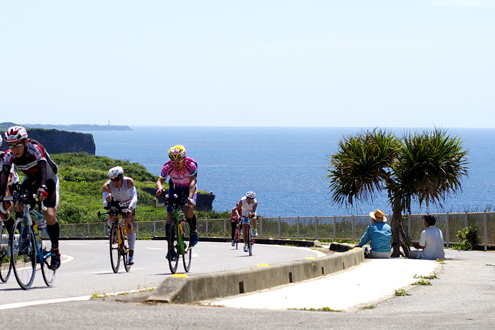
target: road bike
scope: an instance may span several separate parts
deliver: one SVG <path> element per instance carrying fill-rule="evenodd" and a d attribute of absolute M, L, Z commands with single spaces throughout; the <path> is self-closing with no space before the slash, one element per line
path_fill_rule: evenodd
<path fill-rule="evenodd" d="M 167 234 L 168 250 L 167 258 L 168 260 L 170 270 L 174 275 L 177 270 L 180 257 L 181 255 L 185 272 L 189 272 L 191 264 L 192 255 L 191 236 L 191 231 L 190 226 L 183 212 L 183 207 L 187 202 L 187 196 L 179 198 L 176 194 L 172 198 L 165 194 L 164 198 L 165 202 L 160 204 L 155 198 L 156 206 L 169 206 L 172 208 L 173 212 L 172 220 Z"/>
<path fill-rule="evenodd" d="M 26 290 L 30 288 L 34 280 L 38 263 L 41 270 L 44 281 L 47 286 L 51 286 L 55 279 L 56 271 L 51 268 L 52 245 L 44 218 L 40 210 L 46 210 L 42 203 L 38 201 L 34 193 L 18 184 L 14 184 L 11 188 L 12 196 L 3 197 L 5 201 L 21 202 L 24 206 L 23 215 L 15 220 L 13 231 L 13 236 L 10 247 L 11 251 L 11 265 L 13 269 L 16 280 L 22 289 Z"/>
<path fill-rule="evenodd" d="M 237 250 L 241 237 L 242 224 L 240 220 L 236 220 L 237 223 L 236 224 L 234 238 L 235 246 Z"/>
<path fill-rule="evenodd" d="M 0 221 L 0 282 L 4 282 L 8 281 L 12 270 L 11 257 L 8 231 L 5 225 Z"/>
<path fill-rule="evenodd" d="M 251 219 L 254 217 L 243 216 L 240 218 L 244 219 L 248 219 L 247 226 L 248 226 L 247 231 L 248 238 L 247 240 L 247 244 L 248 248 L 249 256 L 252 256 L 252 251 L 254 242 L 252 229 L 251 224 Z M 242 221 L 241 222 L 242 224 Z"/>
<path fill-rule="evenodd" d="M 108 205 L 107 212 L 102 213 L 98 209 L 98 218 L 102 215 L 113 215 L 115 216 L 111 227 L 108 234 L 109 241 L 110 255 L 111 266 L 114 273 L 118 273 L 121 258 L 126 272 L 130 272 L 131 265 L 129 262 L 129 250 L 127 240 L 127 231 L 124 218 L 126 214 L 125 210 L 123 210 L 118 202 L 112 198 L 112 201 Z"/>

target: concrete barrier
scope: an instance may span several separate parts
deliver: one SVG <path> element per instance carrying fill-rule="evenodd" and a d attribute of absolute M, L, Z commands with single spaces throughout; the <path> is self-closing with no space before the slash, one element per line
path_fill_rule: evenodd
<path fill-rule="evenodd" d="M 187 303 L 197 301 L 231 296 L 298 282 L 323 276 L 360 264 L 364 259 L 364 249 L 351 249 L 345 252 L 338 253 L 310 260 L 304 260 L 274 265 L 260 265 L 256 268 L 251 268 L 243 270 L 217 272 L 206 274 L 196 274 L 185 277 L 169 277 L 148 297 L 147 301 L 156 301 L 172 303 Z M 352 248 L 348 245 L 347 249 Z"/>

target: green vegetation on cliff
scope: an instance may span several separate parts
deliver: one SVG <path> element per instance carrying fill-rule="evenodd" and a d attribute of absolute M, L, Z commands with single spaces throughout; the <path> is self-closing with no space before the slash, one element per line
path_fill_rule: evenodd
<path fill-rule="evenodd" d="M 57 216 L 60 223 L 84 223 L 102 221 L 105 217 L 97 218 L 97 209 L 104 211 L 102 204 L 102 186 L 108 180 L 107 173 L 110 168 L 116 166 L 123 166 L 126 175 L 134 179 L 138 197 L 138 202 L 136 212 L 136 221 L 164 220 L 167 216 L 165 207 L 155 208 L 154 203 L 155 184 L 157 177 L 147 171 L 143 165 L 101 156 L 95 156 L 83 153 L 69 153 L 52 155 L 52 159 L 59 165 L 60 198 Z M 200 217 L 214 218 L 219 217 L 228 217 L 225 213 L 220 214 L 211 211 L 207 213 L 200 212 Z"/>

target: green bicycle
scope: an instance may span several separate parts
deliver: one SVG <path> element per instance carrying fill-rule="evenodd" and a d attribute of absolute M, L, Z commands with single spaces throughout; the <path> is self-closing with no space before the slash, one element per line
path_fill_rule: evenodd
<path fill-rule="evenodd" d="M 170 206 L 173 211 L 172 221 L 169 227 L 169 232 L 167 233 L 168 249 L 167 257 L 170 270 L 174 275 L 177 270 L 180 257 L 182 255 L 183 265 L 186 273 L 189 271 L 191 266 L 192 253 L 191 236 L 191 231 L 190 226 L 182 210 L 183 206 L 187 204 L 187 197 L 179 198 L 175 195 L 174 197 L 170 197 L 166 194 L 165 199 L 165 203 L 159 204 L 156 199 L 156 206 Z"/>

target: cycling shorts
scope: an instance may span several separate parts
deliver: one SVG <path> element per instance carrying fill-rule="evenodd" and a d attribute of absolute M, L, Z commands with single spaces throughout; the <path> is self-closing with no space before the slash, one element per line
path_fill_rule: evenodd
<path fill-rule="evenodd" d="M 55 175 L 48 179 L 47 178 L 46 191 L 48 195 L 47 198 L 43 201 L 43 205 L 48 208 L 53 208 L 57 209 L 59 201 L 59 182 L 58 177 L 59 176 Z M 21 185 L 25 189 L 30 190 L 34 192 L 39 188 L 33 186 L 34 182 L 26 177 Z"/>

